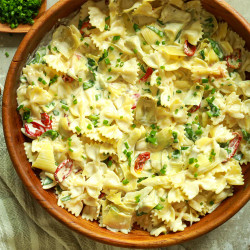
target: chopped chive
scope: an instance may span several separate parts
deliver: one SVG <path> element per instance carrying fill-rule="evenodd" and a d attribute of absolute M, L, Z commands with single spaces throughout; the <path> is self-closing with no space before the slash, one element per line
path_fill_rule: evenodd
<path fill-rule="evenodd" d="M 81 128 L 78 126 L 75 127 L 76 131 L 80 133 L 81 132 Z"/>
<path fill-rule="evenodd" d="M 127 185 L 129 182 L 129 180 L 125 179 L 122 181 L 123 185 Z"/>
<path fill-rule="evenodd" d="M 210 81 L 206 78 L 203 78 L 202 81 L 202 83 L 208 83 Z"/>
<path fill-rule="evenodd" d="M 135 23 L 133 26 L 135 32 L 141 31 L 140 30 L 139 26 Z"/>
<path fill-rule="evenodd" d="M 120 40 L 120 36 L 114 36 L 113 39 L 113 41 L 117 41 Z"/>
<path fill-rule="evenodd" d="M 108 120 L 104 120 L 103 123 L 106 127 L 107 126 L 109 125 L 109 121 Z"/>

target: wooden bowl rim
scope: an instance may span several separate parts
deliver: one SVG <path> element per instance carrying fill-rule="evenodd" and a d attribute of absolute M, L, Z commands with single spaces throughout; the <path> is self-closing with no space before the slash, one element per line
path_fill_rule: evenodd
<path fill-rule="evenodd" d="M 27 24 L 20 24 L 17 28 L 13 29 L 12 30 L 9 26 L 9 24 L 6 24 L 0 23 L 0 33 L 26 33 L 31 29 L 32 25 Z M 34 19 L 35 23 L 33 25 L 34 25 L 41 16 L 46 12 L 47 4 L 47 0 L 43 0 L 43 1 L 39 10 L 38 14 Z"/>
<path fill-rule="evenodd" d="M 56 13 L 60 12 L 71 0 L 64 0 L 57 3 L 42 16 L 32 27 L 20 45 L 11 63 L 7 77 L 3 97 L 2 113 L 3 119 L 3 126 L 5 138 L 10 157 L 18 174 L 28 190 L 39 203 L 43 207 L 56 219 L 72 229 L 92 239 L 108 244 L 123 247 L 146 248 L 159 247 L 163 247 L 181 243 L 198 237 L 214 229 L 224 223 L 243 207 L 250 198 L 250 187 L 247 183 L 244 190 L 241 190 L 240 200 L 238 197 L 237 203 L 232 203 L 233 207 L 229 210 L 221 211 L 220 216 L 218 220 L 208 220 L 204 219 L 204 223 L 198 228 L 187 233 L 185 231 L 173 233 L 156 237 L 148 235 L 145 239 L 142 233 L 141 236 L 138 229 L 135 234 L 125 235 L 121 233 L 114 233 L 105 229 L 95 227 L 93 231 L 88 225 L 85 227 L 79 226 L 77 220 L 80 219 L 67 212 L 67 216 L 65 216 L 65 210 L 57 206 L 57 204 L 51 204 L 41 192 L 41 186 L 34 186 L 28 175 L 22 168 L 22 164 L 19 160 L 18 153 L 12 140 L 11 137 L 12 132 L 9 126 L 10 119 L 9 112 L 10 109 L 11 89 L 16 87 L 15 74 L 12 74 L 16 68 L 21 67 L 22 57 L 29 42 L 36 33 L 43 25 L 45 21 Z M 213 0 L 215 3 L 220 5 L 233 15 L 250 33 L 250 26 L 248 22 L 229 5 L 223 0 Z M 202 220 L 208 216 L 207 214 Z M 233 196 L 227 200 L 230 200 Z"/>

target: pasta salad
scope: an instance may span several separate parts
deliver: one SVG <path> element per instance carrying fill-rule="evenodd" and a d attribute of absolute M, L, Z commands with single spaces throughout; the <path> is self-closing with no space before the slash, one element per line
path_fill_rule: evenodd
<path fill-rule="evenodd" d="M 73 18 L 56 28 L 49 43 L 39 48 L 34 56 L 23 69 L 17 94 L 18 109 L 23 120 L 22 132 L 29 138 L 24 144 L 26 155 L 33 168 L 40 169 L 41 183 L 44 189 L 55 189 L 59 205 L 74 215 L 90 221 L 97 220 L 100 226 L 116 232 L 130 233 L 135 223 L 155 236 L 170 232 L 183 231 L 186 226 L 199 221 L 201 216 L 211 212 L 226 198 L 233 195 L 233 185 L 244 185 L 241 165 L 250 161 L 250 81 L 246 79 L 245 72 L 250 70 L 250 53 L 244 48 L 245 42 L 222 21 L 218 21 L 213 15 L 202 8 L 200 1 L 166 0 L 114 0 L 104 1 L 97 2 L 87 1 Z"/>

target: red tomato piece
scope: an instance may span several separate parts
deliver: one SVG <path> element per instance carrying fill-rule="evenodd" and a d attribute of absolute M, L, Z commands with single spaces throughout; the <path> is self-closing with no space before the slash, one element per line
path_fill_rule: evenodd
<path fill-rule="evenodd" d="M 192 113 L 193 113 L 198 110 L 201 106 L 201 102 L 199 105 L 193 105 L 193 107 L 187 112 Z"/>
<path fill-rule="evenodd" d="M 63 161 L 57 168 L 54 174 L 54 177 L 57 182 L 61 182 L 67 178 L 70 174 L 72 171 L 73 165 L 73 161 L 70 159 L 66 159 L 68 160 Z"/>
<path fill-rule="evenodd" d="M 196 50 L 196 46 L 189 43 L 187 39 L 184 44 L 184 53 L 188 56 L 192 56 L 194 55 Z"/>
<path fill-rule="evenodd" d="M 227 65 L 230 68 L 234 69 L 238 69 L 240 68 L 242 63 L 241 60 L 241 51 L 240 49 L 236 49 L 232 55 L 226 57 Z"/>
<path fill-rule="evenodd" d="M 234 156 L 237 151 L 237 150 L 242 139 L 242 136 L 237 132 L 233 132 L 233 133 L 235 136 L 236 137 L 232 139 L 229 144 L 228 148 L 231 152 L 228 155 L 227 160 L 226 160 L 222 162 L 226 162 Z"/>
<path fill-rule="evenodd" d="M 144 166 L 146 161 L 150 159 L 150 152 L 147 152 L 143 153 L 139 154 L 139 155 L 135 161 L 135 166 L 134 168 L 136 172 L 141 172 Z"/>
<path fill-rule="evenodd" d="M 149 67 L 146 72 L 146 74 L 139 80 L 141 81 L 145 81 L 152 75 L 153 71 L 153 69 Z"/>
<path fill-rule="evenodd" d="M 32 123 L 25 123 L 24 128 L 25 126 L 25 133 L 29 138 L 34 139 L 35 139 L 43 134 L 46 130 L 44 126 L 40 124 L 35 122 L 30 122 Z M 31 131 L 30 126 L 34 126 L 32 127 L 37 129 L 35 131 Z"/>
<path fill-rule="evenodd" d="M 74 81 L 75 80 L 71 77 L 67 75 L 63 75 L 62 78 L 64 82 L 69 82 L 70 83 Z"/>
<path fill-rule="evenodd" d="M 101 192 L 101 193 L 98 198 L 100 199 L 104 197 L 105 195 L 105 193 Z"/>
<path fill-rule="evenodd" d="M 51 123 L 51 121 L 49 115 L 46 113 L 41 113 L 41 121 L 45 126 L 49 126 Z"/>
<path fill-rule="evenodd" d="M 81 34 L 84 34 L 84 31 L 82 31 L 86 28 L 89 28 L 87 29 L 91 28 L 91 25 L 89 21 L 83 23 L 81 28 L 80 31 Z"/>

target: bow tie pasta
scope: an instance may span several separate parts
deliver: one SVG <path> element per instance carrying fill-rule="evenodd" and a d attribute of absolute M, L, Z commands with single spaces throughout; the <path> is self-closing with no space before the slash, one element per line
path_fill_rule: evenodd
<path fill-rule="evenodd" d="M 76 16 L 66 24 L 59 26 L 54 32 L 48 45 L 39 48 L 34 57 L 23 69 L 17 95 L 18 109 L 23 120 L 22 133 L 33 140 L 24 144 L 27 156 L 33 168 L 40 169 L 41 183 L 44 189 L 55 189 L 59 205 L 75 215 L 91 221 L 97 220 L 101 226 L 113 231 L 130 232 L 134 223 L 156 236 L 162 233 L 181 231 L 187 226 L 200 220 L 200 217 L 212 212 L 226 197 L 233 195 L 233 185 L 240 185 L 244 183 L 241 165 L 250 162 L 250 81 L 246 80 L 245 71 L 250 72 L 250 53 L 244 48 L 245 42 L 223 22 L 218 22 L 214 16 L 203 9 L 199 1 L 168 0 L 164 1 L 136 1 L 110 0 L 97 2 L 87 1 Z"/>

